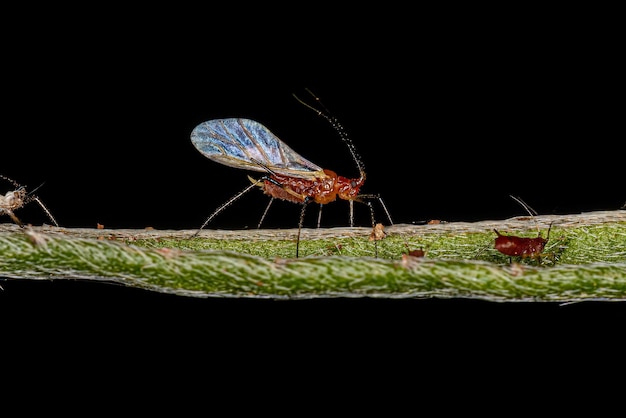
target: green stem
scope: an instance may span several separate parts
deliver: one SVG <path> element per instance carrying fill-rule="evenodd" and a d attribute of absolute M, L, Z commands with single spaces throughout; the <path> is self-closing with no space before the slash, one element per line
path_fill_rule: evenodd
<path fill-rule="evenodd" d="M 47 227 L 21 229 L 14 225 L 0 227 L 0 276 L 9 279 L 53 280 L 75 278 L 113 282 L 154 291 L 196 297 L 237 297 L 291 299 L 330 297 L 415 298 L 471 298 L 495 301 L 541 301 L 626 300 L 626 212 L 618 211 L 598 222 L 582 221 L 575 215 L 553 226 L 549 241 L 540 259 L 510 259 L 494 249 L 494 224 L 501 231 L 521 236 L 537 236 L 537 230 L 527 220 L 419 226 L 399 225 L 387 229 L 387 237 L 377 242 L 368 240 L 371 228 L 344 228 L 303 231 L 299 258 L 293 258 L 295 247 L 294 230 L 272 231 L 203 231 L 199 238 L 189 239 L 194 231 L 107 230 L 87 230 Z M 552 219 L 536 217 L 543 233 Z M 424 249 L 425 257 L 408 256 L 408 250 Z"/>

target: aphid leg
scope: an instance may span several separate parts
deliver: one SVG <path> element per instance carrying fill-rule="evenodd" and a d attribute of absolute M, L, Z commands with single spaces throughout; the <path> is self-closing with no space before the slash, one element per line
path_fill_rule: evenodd
<path fill-rule="evenodd" d="M 23 228 L 25 226 L 14 213 L 13 211 L 22 207 L 25 203 L 25 192 L 24 187 L 19 185 L 16 181 L 1 174 L 0 177 L 13 185 L 17 190 L 8 192 L 4 196 L 0 194 L 0 214 L 6 213 L 17 225 Z"/>
<path fill-rule="evenodd" d="M 299 247 L 301 230 L 303 226 L 304 221 L 305 211 L 310 199 L 307 197 L 302 204 L 302 207 L 299 220 L 297 237 L 296 242 L 296 253 L 295 257 L 298 258 L 299 256 Z"/>
<path fill-rule="evenodd" d="M 262 215 L 258 224 L 257 229 L 260 229 L 263 222 L 268 212 L 270 207 L 272 204 L 274 200 L 274 197 L 271 197 Z"/>
<path fill-rule="evenodd" d="M 5 213 L 11 217 L 11 218 L 19 227 L 24 228 L 24 226 L 20 219 L 10 210 L 6 210 L 5 208 L 4 213 Z"/>
<path fill-rule="evenodd" d="M 364 195 L 359 195 L 357 201 L 359 201 L 359 199 L 367 199 L 369 200 L 374 199 L 378 200 L 379 203 L 383 209 L 388 220 L 390 225 L 394 224 L 389 211 L 384 203 L 383 199 L 381 198 L 379 194 L 362 194 Z"/>
<path fill-rule="evenodd" d="M 377 200 L 378 200 L 386 215 L 388 220 L 389 220 L 390 225 L 393 225 L 393 221 L 389 212 L 384 202 L 380 196 L 377 196 Z"/>
<path fill-rule="evenodd" d="M 251 189 L 257 185 L 257 183 L 253 183 L 248 186 L 240 192 L 232 197 L 214 211 L 205 221 L 202 225 L 191 237 L 192 238 L 196 237 L 200 232 L 210 221 L 227 207 L 246 193 Z"/>
<path fill-rule="evenodd" d="M 324 204 L 320 204 L 319 209 L 317 223 L 317 228 L 320 228 L 321 224 L 322 211 L 323 205 Z"/>
<path fill-rule="evenodd" d="M 350 208 L 350 226 L 352 227 L 354 223 L 353 210 L 353 203 L 354 201 L 366 204 L 369 207 L 372 225 L 372 227 L 375 231 L 376 227 L 375 212 L 371 200 L 374 199 L 378 200 L 384 211 L 390 224 L 393 225 L 393 221 L 388 210 L 381 197 L 377 194 L 363 194 L 357 196 L 357 199 L 353 200 L 349 200 Z M 375 247 L 375 256 L 378 257 L 378 252 L 377 243 L 375 239 L 374 243 Z"/>
<path fill-rule="evenodd" d="M 370 210 L 371 220 L 372 224 L 372 228 L 375 229 L 376 227 L 375 217 L 374 210 L 372 203 L 368 200 L 366 203 Z M 377 240 L 374 240 L 375 257 L 377 258 L 378 256 L 378 251 Z M 349 202 L 352 204 L 352 201 Z"/>
<path fill-rule="evenodd" d="M 53 217 L 51 213 L 39 198 L 33 193 L 38 189 L 43 186 L 43 183 L 36 188 L 27 194 L 25 199 L 25 203 L 29 203 L 31 201 L 36 201 L 40 206 L 46 214 L 50 220 L 54 223 L 54 225 L 58 227 L 59 226 L 55 218 Z"/>
<path fill-rule="evenodd" d="M 31 199 L 37 202 L 41 207 L 49 218 L 54 224 L 55 226 L 59 227 L 59 225 L 56 220 L 51 213 L 41 201 L 38 197 L 34 196 L 32 196 Z"/>
<path fill-rule="evenodd" d="M 354 225 L 354 202 L 353 200 L 349 200 L 349 223 L 350 227 L 353 227 Z"/>

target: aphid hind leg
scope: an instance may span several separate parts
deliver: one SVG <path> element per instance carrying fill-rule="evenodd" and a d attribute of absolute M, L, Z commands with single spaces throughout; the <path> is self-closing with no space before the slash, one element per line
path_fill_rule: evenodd
<path fill-rule="evenodd" d="M 241 191 L 232 197 L 216 209 L 205 221 L 202 225 L 191 237 L 192 238 L 196 237 L 201 231 L 212 219 L 238 199 L 258 184 L 252 183 Z"/>

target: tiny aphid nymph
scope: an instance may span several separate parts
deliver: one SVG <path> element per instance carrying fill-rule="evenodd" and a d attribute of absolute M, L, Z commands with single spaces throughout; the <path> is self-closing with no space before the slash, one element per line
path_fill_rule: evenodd
<path fill-rule="evenodd" d="M 300 232 L 303 225 L 305 209 L 310 202 L 318 203 L 320 208 L 317 225 L 320 226 L 321 210 L 324 205 L 339 199 L 348 201 L 350 205 L 350 226 L 353 226 L 353 202 L 363 202 L 370 208 L 372 227 L 376 225 L 371 199 L 377 199 L 383 208 L 391 224 L 391 218 L 382 200 L 378 195 L 363 194 L 359 191 L 365 182 L 366 176 L 361 159 L 343 128 L 335 118 L 295 97 L 298 101 L 329 121 L 347 146 L 357 166 L 359 177 L 351 178 L 338 175 L 335 171 L 324 169 L 301 156 L 259 122 L 244 118 L 231 118 L 210 120 L 197 125 L 191 133 L 192 144 L 207 158 L 227 166 L 264 173 L 259 179 L 249 177 L 251 184 L 216 209 L 206 220 L 193 236 L 197 236 L 204 227 L 220 212 L 254 187 L 258 187 L 271 198 L 258 224 L 259 228 L 273 200 L 280 199 L 302 205 L 296 243 L 296 257 L 298 257 Z"/>
<path fill-rule="evenodd" d="M 59 226 L 57 222 L 50 212 L 38 197 L 33 194 L 36 189 L 31 192 L 26 193 L 26 188 L 22 186 L 12 179 L 0 174 L 0 178 L 5 180 L 10 183 L 15 187 L 15 190 L 6 192 L 4 195 L 0 194 L 0 215 L 6 214 L 18 225 L 23 228 L 24 226 L 23 222 L 16 216 L 14 212 L 29 203 L 35 201 L 38 203 L 55 226 Z"/>

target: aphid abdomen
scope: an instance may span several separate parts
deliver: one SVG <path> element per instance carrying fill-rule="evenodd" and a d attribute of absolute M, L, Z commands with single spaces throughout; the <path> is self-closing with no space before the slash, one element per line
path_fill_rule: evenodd
<path fill-rule="evenodd" d="M 262 186 L 264 193 L 272 197 L 300 204 L 305 202 L 307 195 L 302 193 L 303 188 L 301 184 L 302 180 L 298 182 L 291 180 L 290 181 L 277 184 L 274 182 L 269 180 L 265 180 Z"/>
<path fill-rule="evenodd" d="M 533 258 L 540 256 L 548 240 L 540 237 L 532 238 L 502 235 L 494 229 L 497 235 L 495 242 L 494 248 L 503 254 L 510 256 L 518 256 L 524 258 L 530 257 Z"/>
<path fill-rule="evenodd" d="M 263 189 L 266 194 L 272 197 L 285 200 L 296 203 L 304 203 L 307 198 L 311 199 L 317 203 L 324 204 L 329 203 L 336 200 L 337 196 L 335 177 L 326 177 L 314 180 L 310 180 L 294 177 L 275 175 L 263 181 Z"/>

